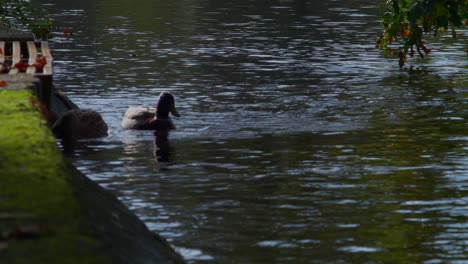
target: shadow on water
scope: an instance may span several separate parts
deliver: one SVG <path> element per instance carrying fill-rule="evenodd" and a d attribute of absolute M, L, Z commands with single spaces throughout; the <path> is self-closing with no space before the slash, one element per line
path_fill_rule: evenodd
<path fill-rule="evenodd" d="M 170 152 L 169 136 L 169 132 L 167 131 L 156 131 L 155 134 L 154 148 L 154 152 L 156 160 L 156 162 L 161 163 L 168 163 L 170 160 L 171 153 Z"/>

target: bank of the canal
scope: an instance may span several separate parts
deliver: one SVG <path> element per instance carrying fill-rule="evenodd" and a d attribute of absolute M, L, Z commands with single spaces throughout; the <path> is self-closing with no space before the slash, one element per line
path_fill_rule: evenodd
<path fill-rule="evenodd" d="M 119 201 L 109 193 L 75 169 L 62 155 L 50 130 L 46 120 L 35 102 L 35 98 L 29 89 L 20 89 L 10 90 L 0 87 L 0 240 L 0 263 L 183 263 L 181 257 L 160 237 L 150 232 L 144 224 Z"/>

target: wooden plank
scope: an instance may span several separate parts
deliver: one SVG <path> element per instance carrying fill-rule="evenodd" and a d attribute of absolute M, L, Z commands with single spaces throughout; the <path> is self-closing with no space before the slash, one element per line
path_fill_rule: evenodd
<path fill-rule="evenodd" d="M 26 71 L 26 73 L 33 74 L 37 73 L 36 72 L 36 67 L 34 66 L 32 66 L 36 63 L 37 53 L 36 43 L 32 42 L 34 41 L 29 41 L 27 42 L 28 46 L 28 53 L 29 57 L 28 64 L 30 65 Z"/>
<path fill-rule="evenodd" d="M 53 73 L 52 65 L 49 63 L 45 65 L 44 64 L 43 73 L 43 74 L 50 75 L 54 74 Z"/>
<path fill-rule="evenodd" d="M 27 70 L 26 71 L 27 74 L 35 74 L 36 72 L 36 67 L 34 66 L 28 66 Z"/>
<path fill-rule="evenodd" d="M 17 64 L 21 59 L 21 46 L 19 41 L 14 41 L 13 44 L 13 48 L 12 65 L 13 65 Z"/>
<path fill-rule="evenodd" d="M 0 73 L 2 73 L 6 71 L 7 67 L 5 64 L 5 43 L 4 41 L 0 41 L 0 69 Z"/>
<path fill-rule="evenodd" d="M 12 67 L 8 73 L 9 75 L 13 75 L 19 73 L 19 70 L 17 68 L 13 67 L 13 69 Z"/>
<path fill-rule="evenodd" d="M 44 56 L 46 58 L 47 64 L 45 65 L 44 66 L 43 70 L 43 74 L 51 75 L 53 74 L 53 70 L 52 65 L 53 58 L 50 51 L 49 47 L 48 42 L 44 41 L 41 42 L 41 46 L 42 56 Z"/>
<path fill-rule="evenodd" d="M 49 60 L 52 61 L 53 59 L 53 58 L 50 51 L 49 46 L 47 41 L 42 41 L 41 44 L 42 55 L 46 57 L 48 61 Z"/>
<path fill-rule="evenodd" d="M 27 68 L 26 73 L 31 74 L 35 74 L 36 72 L 36 67 L 31 65 L 33 65 L 36 63 L 37 54 L 37 50 L 36 45 L 33 41 L 29 41 L 27 42 L 28 52 L 28 57 L 29 55 L 28 63 L 30 66 Z"/>
<path fill-rule="evenodd" d="M 5 43 L 4 41 L 0 41 L 0 63 L 4 63 L 5 61 Z"/>
<path fill-rule="evenodd" d="M 36 63 L 37 54 L 37 50 L 36 45 L 33 41 L 28 41 L 27 43 L 29 59 L 28 62 L 29 65 L 32 65 Z"/>
<path fill-rule="evenodd" d="M 20 42 L 16 41 L 15 41 L 13 42 L 12 43 L 12 48 L 13 52 L 12 59 L 12 66 L 16 65 L 21 59 L 21 49 Z M 9 72 L 10 75 L 13 75 L 19 73 L 19 69 L 15 67 L 12 67 Z"/>

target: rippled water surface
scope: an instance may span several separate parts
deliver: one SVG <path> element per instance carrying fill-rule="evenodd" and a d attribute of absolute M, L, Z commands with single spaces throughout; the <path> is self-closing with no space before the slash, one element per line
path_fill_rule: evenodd
<path fill-rule="evenodd" d="M 72 158 L 75 165 L 83 172 L 113 192 L 153 230 L 165 237 L 189 263 L 456 263 L 468 260 L 468 155 L 468 103 L 467 32 L 462 28 L 458 41 L 445 36 L 428 43 L 434 52 L 426 60 L 412 59 L 415 70 L 399 71 L 396 59 L 388 58 L 373 46 L 380 29 L 378 4 L 385 1 L 346 0 L 338 1 L 257 1 L 249 0 L 227 1 L 196 0 L 172 1 L 94 1 L 82 0 L 75 3 L 49 2 L 58 26 L 52 45 L 56 68 L 55 84 L 82 108 L 90 108 L 101 112 L 110 129 L 109 138 L 80 142 Z M 158 163 L 155 157 L 154 137 L 151 132 L 122 130 L 119 123 L 128 105 L 153 105 L 161 91 L 173 91 L 181 118 L 173 119 L 179 130 L 171 134 L 170 163 Z M 62 29 L 73 29 L 73 36 L 63 36 Z"/>

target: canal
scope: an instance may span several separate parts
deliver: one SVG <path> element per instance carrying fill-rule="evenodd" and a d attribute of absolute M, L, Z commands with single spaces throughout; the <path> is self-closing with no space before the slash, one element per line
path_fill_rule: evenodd
<path fill-rule="evenodd" d="M 468 237 L 468 106 L 467 30 L 461 30 L 458 41 L 444 35 L 427 45 L 434 51 L 426 60 L 412 59 L 413 70 L 399 71 L 397 60 L 374 48 L 380 30 L 380 1 L 348 0 L 323 1 L 277 0 L 270 1 L 168 0 L 71 1 L 44 0 L 57 24 L 51 44 L 55 61 L 55 84 L 79 106 L 99 111 L 109 126 L 109 137 L 80 142 L 71 158 L 78 169 L 115 194 L 154 231 L 162 235 L 190 263 L 451 263 L 468 259 L 467 241 Z M 171 91 L 175 96 L 180 118 L 173 118 L 178 130 L 170 135 L 170 163 L 159 163 L 155 156 L 155 137 L 148 131 L 126 131 L 120 128 L 120 120 L 129 105 L 153 106 L 162 91 Z M 63 29 L 71 29 L 74 34 L 65 36 Z"/>

